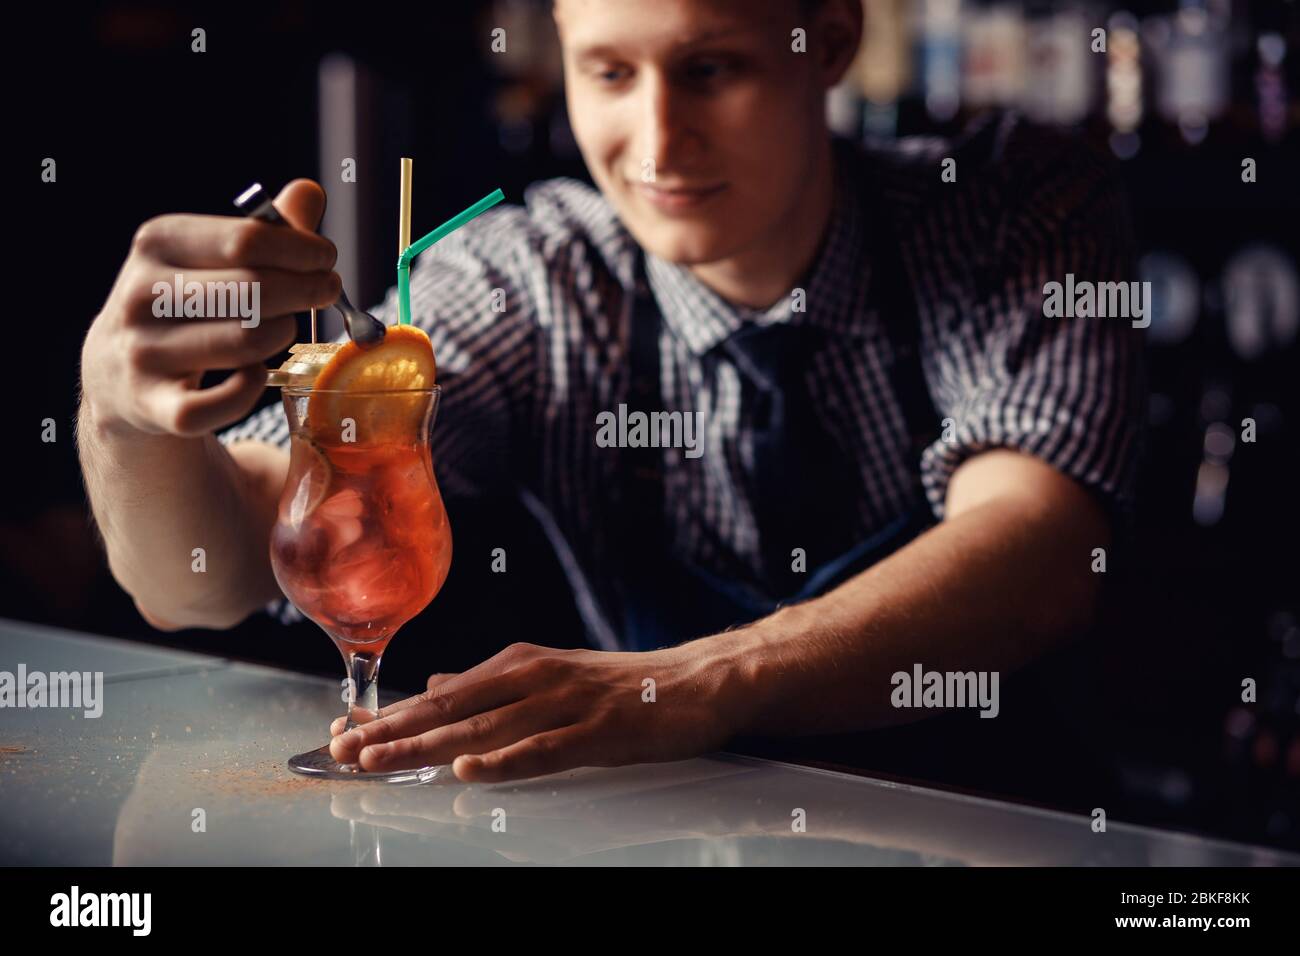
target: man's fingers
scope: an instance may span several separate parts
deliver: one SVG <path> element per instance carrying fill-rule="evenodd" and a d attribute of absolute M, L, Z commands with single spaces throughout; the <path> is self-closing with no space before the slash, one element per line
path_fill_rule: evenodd
<path fill-rule="evenodd" d="M 260 363 L 237 370 L 219 384 L 203 389 L 188 388 L 182 381 L 158 382 L 146 388 L 139 399 L 145 407 L 148 418 L 169 433 L 185 437 L 197 437 L 245 417 L 251 410 L 265 389 L 266 369 Z"/>
<path fill-rule="evenodd" d="M 266 371 L 263 362 L 292 342 L 296 328 L 293 318 L 283 317 L 262 322 L 257 328 L 242 328 L 237 320 L 205 322 L 177 320 L 175 326 L 133 331 L 134 338 L 127 346 L 143 384 L 135 387 L 135 398 L 146 419 L 165 432 L 183 436 L 198 436 L 241 419 L 253 409 L 265 389 Z M 205 388 L 198 388 L 204 368 L 236 370 L 221 383 Z"/>
<path fill-rule="evenodd" d="M 466 671 L 446 674 L 430 675 L 427 690 L 436 688 L 445 693 L 482 681 L 488 678 L 523 665 L 534 659 L 528 651 L 519 652 L 522 645 L 517 645 L 502 651 L 483 661 Z M 529 646 L 533 652 L 551 650 Z"/>
<path fill-rule="evenodd" d="M 490 676 L 499 672 L 505 667 L 500 653 L 464 672 L 440 673 L 431 675 L 427 682 L 426 694 L 410 697 L 380 710 L 380 717 L 405 709 L 412 704 L 428 700 L 434 690 L 449 691 L 462 686 L 479 682 Z M 333 727 L 346 725 L 338 723 L 341 718 L 331 724 L 332 735 L 337 736 L 342 730 L 334 731 Z"/>
<path fill-rule="evenodd" d="M 279 193 L 273 203 L 276 208 L 296 229 L 314 233 L 318 229 L 326 207 L 326 195 L 322 187 L 313 180 L 303 178 L 291 181 Z"/>
<path fill-rule="evenodd" d="M 236 268 L 218 270 L 188 269 L 182 274 L 182 285 L 178 296 L 174 276 L 165 268 L 153 267 L 141 273 L 142 279 L 131 286 L 127 301 L 122 303 L 133 325 L 139 324 L 223 321 L 233 318 L 250 321 L 264 317 L 285 315 L 328 306 L 338 299 L 342 279 L 333 271 L 301 273 L 265 268 L 252 269 Z M 191 293 L 185 287 L 192 282 L 203 292 L 197 315 L 186 315 L 184 311 Z"/>
<path fill-rule="evenodd" d="M 493 751 L 478 755 L 461 755 L 451 764 L 456 777 L 462 781 L 489 783 L 529 778 L 586 766 L 601 766 L 596 757 L 595 745 L 589 727 L 578 724 L 540 733 Z"/>
<path fill-rule="evenodd" d="M 243 267 L 279 269 L 296 272 L 324 272 L 333 269 L 337 259 L 337 249 L 331 241 L 315 233 L 246 218 L 190 214 L 168 214 L 151 219 L 140 226 L 134 238 L 134 249 L 145 257 L 183 274 L 190 269 Z"/>
<path fill-rule="evenodd" d="M 422 693 L 396 702 L 380 709 L 378 717 L 385 717 L 420 703 L 428 699 L 426 694 Z M 330 723 L 330 732 L 333 737 L 343 733 L 347 721 L 347 716 L 340 716 Z M 429 687 L 432 689 L 455 674 L 436 674 L 429 677 Z M 436 683 L 434 679 L 440 679 Z"/>
<path fill-rule="evenodd" d="M 331 753 L 339 762 L 353 762 L 364 747 L 412 736 L 510 704 L 523 698 L 535 687 L 527 686 L 516 670 L 485 679 L 452 691 L 441 688 L 420 703 L 356 728 L 333 739 L 331 743 Z"/>
<path fill-rule="evenodd" d="M 364 770 L 397 770 L 432 764 L 445 764 L 462 754 L 488 752 L 542 732 L 564 726 L 571 722 L 570 716 L 534 697 L 501 708 L 477 714 L 449 725 L 435 728 L 417 736 L 404 737 L 364 747 L 359 752 L 358 761 Z"/>
<path fill-rule="evenodd" d="M 427 681 L 426 690 L 432 691 L 443 685 L 452 678 L 459 676 L 458 672 L 454 673 L 438 673 L 430 675 Z"/>
<path fill-rule="evenodd" d="M 221 321 L 177 320 L 128 333 L 128 353 L 136 369 L 166 377 L 185 377 L 197 371 L 239 368 L 265 361 L 288 347 L 296 337 L 297 325 L 292 315 L 261 319 L 256 327 L 245 328 L 235 319 Z"/>

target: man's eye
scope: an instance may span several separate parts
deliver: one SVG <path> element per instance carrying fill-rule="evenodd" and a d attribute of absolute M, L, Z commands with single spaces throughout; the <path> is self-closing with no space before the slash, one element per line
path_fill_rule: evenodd
<path fill-rule="evenodd" d="M 685 71 L 688 79 L 698 82 L 708 82 L 717 80 L 726 77 L 732 70 L 732 64 L 727 61 L 719 59 L 696 60 L 688 64 Z"/>
<path fill-rule="evenodd" d="M 595 76 L 597 80 L 604 84 L 611 85 L 618 83 L 626 79 L 630 74 L 630 69 L 622 66 L 608 67 L 602 68 L 596 71 Z"/>

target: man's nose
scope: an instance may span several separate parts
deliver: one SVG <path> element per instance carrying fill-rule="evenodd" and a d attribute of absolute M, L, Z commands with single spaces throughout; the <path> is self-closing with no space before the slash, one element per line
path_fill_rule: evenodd
<path fill-rule="evenodd" d="M 640 143 L 640 179 L 645 182 L 654 182 L 658 175 L 690 163 L 689 154 L 698 148 L 698 136 L 692 127 L 687 99 L 662 73 L 650 73 L 642 87 Z"/>

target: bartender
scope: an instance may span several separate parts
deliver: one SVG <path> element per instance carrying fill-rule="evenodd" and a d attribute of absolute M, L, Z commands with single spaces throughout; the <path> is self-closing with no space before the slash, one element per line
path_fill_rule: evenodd
<path fill-rule="evenodd" d="M 898 673 L 1005 675 L 1080 634 L 1095 613 L 1105 551 L 1130 502 L 1141 402 L 1138 342 L 1124 320 L 1044 317 L 1043 286 L 1069 274 L 1096 282 L 1132 278 L 1125 205 L 1107 164 L 1077 142 L 1029 128 L 1011 114 L 988 114 L 957 136 L 867 151 L 832 138 L 823 101 L 856 56 L 864 23 L 856 0 L 555 0 L 570 122 L 596 188 L 568 179 L 533 184 L 520 206 L 494 209 L 423 256 L 411 276 L 411 318 L 431 335 L 443 391 L 433 459 L 447 496 L 511 491 L 537 516 L 556 550 L 587 628 L 590 649 L 548 649 L 545 627 L 466 672 L 431 676 L 427 690 L 332 740 L 333 756 L 374 771 L 449 762 L 460 779 L 492 782 L 579 767 L 679 759 L 716 749 L 737 735 L 805 735 L 872 729 L 928 716 L 919 694 L 899 695 Z M 273 582 L 265 545 L 288 464 L 288 423 L 274 405 L 240 423 L 263 390 L 262 363 L 292 340 L 292 312 L 332 303 L 339 286 L 331 244 L 313 233 L 325 203 L 320 186 L 297 180 L 276 201 L 295 231 L 224 217 L 170 215 L 145 223 L 87 343 L 79 440 L 87 484 L 115 576 L 158 627 L 228 627 L 272 601 L 286 620 L 297 616 Z M 151 317 L 143 290 L 185 266 L 218 281 L 257 273 L 281 316 L 250 332 L 217 318 L 182 328 Z M 693 444 L 609 439 L 609 415 L 671 412 L 700 425 Z M 161 558 L 211 539 L 243 558 L 187 577 Z M 207 368 L 237 368 L 220 387 L 197 388 Z M 395 292 L 374 312 L 392 320 Z"/>

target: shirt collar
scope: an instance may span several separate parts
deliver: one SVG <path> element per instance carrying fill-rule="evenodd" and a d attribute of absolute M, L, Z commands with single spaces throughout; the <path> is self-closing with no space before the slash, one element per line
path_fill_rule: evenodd
<path fill-rule="evenodd" d="M 804 282 L 796 285 L 767 309 L 756 309 L 730 303 L 694 276 L 686 267 L 646 253 L 646 279 L 667 325 L 696 355 L 705 353 L 748 323 L 764 325 L 785 322 L 806 323 L 818 326 L 829 332 L 844 334 L 857 330 L 866 316 L 866 291 L 869 275 L 860 197 L 861 186 L 850 166 L 849 151 L 836 149 L 836 201 L 822 243 Z M 804 289 L 803 311 L 795 311 L 795 287 Z"/>

